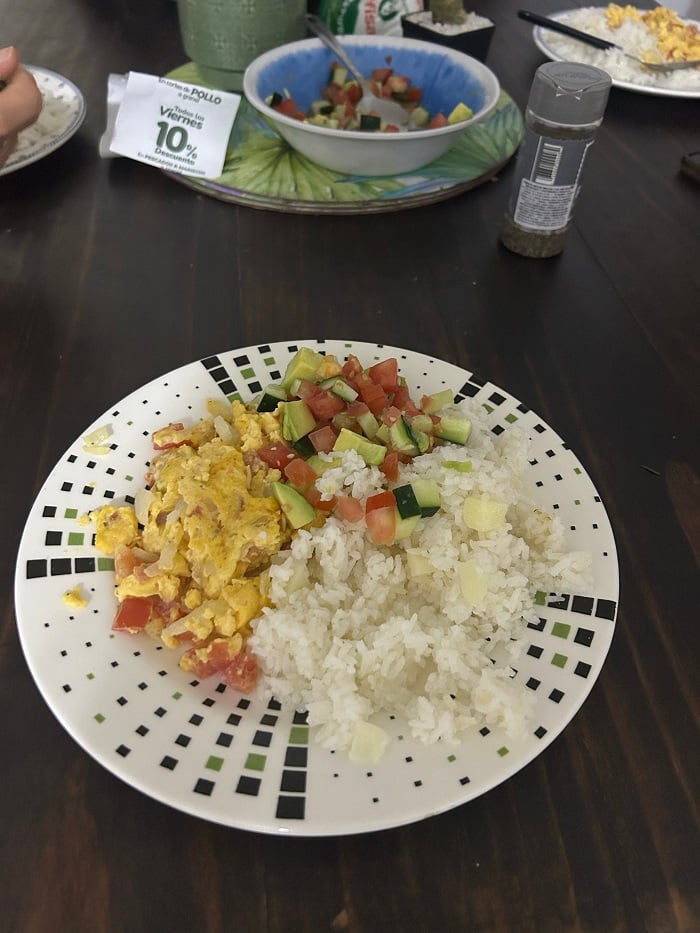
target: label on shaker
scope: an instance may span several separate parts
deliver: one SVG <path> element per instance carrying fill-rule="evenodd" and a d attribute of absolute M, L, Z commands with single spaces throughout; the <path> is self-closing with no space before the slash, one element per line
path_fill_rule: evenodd
<path fill-rule="evenodd" d="M 241 99 L 241 95 L 136 72 L 130 72 L 116 117 L 113 135 L 109 145 L 110 152 L 137 160 L 164 170 L 205 178 L 219 177 L 222 173 L 229 137 Z"/>
<path fill-rule="evenodd" d="M 564 228 L 569 222 L 580 186 L 579 180 L 588 150 L 594 139 L 566 139 L 540 136 L 531 132 L 527 132 L 518 156 L 517 167 L 520 183 L 514 186 L 513 202 L 509 208 L 512 217 L 519 226 L 526 229 L 552 231 Z"/>

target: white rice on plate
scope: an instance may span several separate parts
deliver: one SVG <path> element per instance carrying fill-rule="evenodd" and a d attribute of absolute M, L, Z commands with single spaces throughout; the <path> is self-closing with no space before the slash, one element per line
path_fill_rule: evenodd
<path fill-rule="evenodd" d="M 372 544 L 363 521 L 353 525 L 331 516 L 322 527 L 299 531 L 289 551 L 280 554 L 270 570 L 270 596 L 273 606 L 254 622 L 249 645 L 261 663 L 261 694 L 306 710 L 319 742 L 328 748 L 352 751 L 359 729 L 381 710 L 404 718 L 412 735 L 426 743 L 459 741 L 465 730 L 487 724 L 517 736 L 525 731 L 533 699 L 513 674 L 528 621 L 536 618 L 535 593 L 590 591 L 590 554 L 568 551 L 562 527 L 556 519 L 537 510 L 522 492 L 522 477 L 528 467 L 528 437 L 516 425 L 498 437 L 491 432 L 486 413 L 474 404 L 462 403 L 474 426 L 467 447 L 440 446 L 402 469 L 400 484 L 425 475 L 439 481 L 442 508 L 436 515 L 421 520 L 411 536 L 389 547 Z M 378 467 L 366 468 L 356 452 L 346 452 L 343 466 L 323 475 L 323 491 L 328 495 L 341 491 L 361 499 L 383 488 Z M 498 501 L 506 507 L 505 520 L 496 531 L 478 532 L 466 526 L 462 509 L 466 496 Z M 471 473 L 441 466 L 444 460 L 469 460 Z"/>
<path fill-rule="evenodd" d="M 666 72 L 650 71 L 637 64 L 620 51 L 614 50 L 603 51 L 579 41 L 543 28 L 541 34 L 543 43 L 563 60 L 580 62 L 598 67 L 608 72 L 614 81 L 676 91 L 700 91 L 700 67 Z M 626 19 L 618 29 L 608 28 L 604 8 L 588 7 L 557 15 L 558 20 L 583 31 L 615 43 L 629 53 L 640 57 L 647 53 L 653 53 L 657 51 L 656 38 L 648 32 L 644 24 Z"/>

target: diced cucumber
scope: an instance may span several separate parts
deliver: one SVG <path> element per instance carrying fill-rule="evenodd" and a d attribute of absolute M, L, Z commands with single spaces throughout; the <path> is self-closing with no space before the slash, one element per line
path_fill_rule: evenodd
<path fill-rule="evenodd" d="M 281 385 L 273 384 L 269 384 L 263 391 L 262 395 L 258 403 L 257 408 L 257 412 L 272 412 L 276 410 L 280 402 L 287 400 L 287 394 Z"/>
<path fill-rule="evenodd" d="M 416 106 L 412 112 L 412 118 L 414 125 L 421 127 L 426 126 L 430 119 L 430 114 L 428 110 L 421 106 Z"/>
<path fill-rule="evenodd" d="M 304 400 L 296 399 L 282 404 L 282 434 L 284 439 L 293 443 L 298 441 L 316 427 L 316 420 Z"/>
<path fill-rule="evenodd" d="M 443 415 L 435 426 L 433 432 L 435 436 L 450 442 L 461 445 L 465 445 L 470 435 L 472 426 L 469 419 L 456 415 Z"/>
<path fill-rule="evenodd" d="M 292 384 L 297 380 L 305 379 L 313 381 L 317 371 L 323 362 L 323 357 L 320 353 L 304 347 L 299 349 L 291 360 L 288 365 L 283 378 L 281 384 L 284 389 L 289 389 Z"/>
<path fill-rule="evenodd" d="M 389 427 L 383 422 L 379 422 L 376 430 L 374 440 L 388 446 L 390 439 L 390 434 Z"/>
<path fill-rule="evenodd" d="M 345 410 L 335 414 L 332 419 L 332 426 L 338 431 L 344 428 L 351 430 L 353 430 L 357 427 L 357 423 L 356 419 L 348 415 Z"/>
<path fill-rule="evenodd" d="M 297 490 L 281 482 L 273 482 L 271 486 L 273 494 L 277 500 L 280 508 L 293 528 L 299 528 L 312 522 L 316 517 L 316 510 Z"/>
<path fill-rule="evenodd" d="M 379 422 L 370 410 L 356 417 L 357 422 L 365 435 L 369 440 L 373 440 L 377 434 Z"/>
<path fill-rule="evenodd" d="M 432 434 L 433 426 L 433 422 L 429 415 L 425 414 L 420 414 L 410 417 L 411 425 L 412 429 L 417 430 L 429 435 Z"/>
<path fill-rule="evenodd" d="M 270 107 L 275 107 L 282 103 L 283 99 L 282 95 L 278 92 L 274 91 L 269 97 L 266 101 Z"/>
<path fill-rule="evenodd" d="M 462 102 L 457 104 L 447 118 L 450 125 L 468 120 L 474 115 L 472 109 Z"/>
<path fill-rule="evenodd" d="M 320 383 L 320 387 L 330 390 L 331 392 L 347 402 L 351 402 L 357 399 L 358 395 L 357 391 L 352 388 L 344 379 L 336 377 L 332 377 Z"/>
<path fill-rule="evenodd" d="M 308 458 L 315 454 L 316 450 L 307 434 L 296 441 L 292 445 L 295 452 L 303 459 L 308 460 Z"/>
<path fill-rule="evenodd" d="M 421 519 L 420 514 L 404 518 L 397 509 L 395 517 L 395 532 L 394 541 L 402 540 L 410 536 L 417 526 Z"/>
<path fill-rule="evenodd" d="M 312 102 L 311 106 L 311 110 L 314 115 L 329 115 L 333 110 L 333 106 L 329 101 L 321 99 Z"/>
<path fill-rule="evenodd" d="M 468 473 L 472 471 L 472 465 L 471 461 L 445 460 L 441 463 L 444 468 L 454 470 L 463 473 Z"/>
<path fill-rule="evenodd" d="M 379 116 L 372 114 L 360 114 L 360 129 L 367 131 L 378 131 L 381 127 L 381 120 Z"/>
<path fill-rule="evenodd" d="M 437 483 L 433 479 L 421 478 L 413 481 L 411 485 L 417 502 L 421 509 L 421 516 L 426 517 L 434 515 L 439 509 L 441 504 L 439 488 Z"/>
<path fill-rule="evenodd" d="M 386 447 L 372 442 L 363 436 L 356 433 L 346 428 L 342 428 L 332 450 L 337 451 L 342 451 L 352 449 L 356 450 L 368 465 L 378 465 L 382 463 L 386 454 Z"/>
<path fill-rule="evenodd" d="M 347 69 L 339 65 L 337 65 L 331 69 L 330 82 L 342 88 L 346 83 L 348 76 Z"/>
<path fill-rule="evenodd" d="M 452 389 L 446 389 L 425 397 L 421 404 L 422 410 L 428 415 L 436 413 L 442 409 L 454 403 L 454 395 Z"/>
<path fill-rule="evenodd" d="M 422 510 L 411 484 L 405 484 L 392 490 L 395 498 L 398 512 L 403 519 L 422 515 Z"/>
<path fill-rule="evenodd" d="M 337 121 L 331 116 L 323 114 L 316 114 L 304 120 L 311 125 L 320 126 L 328 128 L 337 128 Z"/>
<path fill-rule="evenodd" d="M 401 417 L 388 427 L 389 438 L 388 439 L 388 446 L 393 450 L 411 455 L 415 455 L 419 452 L 417 444 L 408 429 L 406 419 Z"/>
<path fill-rule="evenodd" d="M 320 476 L 326 471 L 337 467 L 341 465 L 341 458 L 334 458 L 330 460 L 326 460 L 317 454 L 312 454 L 307 460 L 307 464 Z"/>
<path fill-rule="evenodd" d="M 417 449 L 419 453 L 423 453 L 427 451 L 430 445 L 430 440 L 428 435 L 414 425 L 414 421 L 403 415 L 402 419 L 406 427 L 406 430 L 414 445 Z"/>

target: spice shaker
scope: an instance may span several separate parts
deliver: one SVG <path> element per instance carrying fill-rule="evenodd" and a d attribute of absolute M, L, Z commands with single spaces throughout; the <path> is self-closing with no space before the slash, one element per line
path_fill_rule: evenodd
<path fill-rule="evenodd" d="M 516 162 L 514 183 L 500 235 L 501 241 L 508 249 L 527 257 L 544 258 L 556 255 L 562 250 L 580 188 L 583 164 L 603 118 L 611 84 L 610 76 L 599 68 L 571 62 L 549 62 L 539 67 L 534 78 L 528 101 L 525 118 L 525 133 Z"/>

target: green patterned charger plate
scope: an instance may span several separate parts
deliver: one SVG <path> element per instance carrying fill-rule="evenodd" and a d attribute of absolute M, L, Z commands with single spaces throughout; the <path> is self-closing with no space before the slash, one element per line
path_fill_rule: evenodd
<path fill-rule="evenodd" d="M 281 212 L 342 214 L 349 213 L 375 213 L 416 207 L 455 196 L 492 178 L 511 158 L 519 146 L 524 130 L 522 115 L 510 96 L 502 90 L 498 105 L 484 121 L 467 127 L 458 143 L 439 159 L 415 172 L 389 177 L 347 176 L 322 167 L 296 152 L 252 106 L 243 98 L 232 130 L 223 174 L 217 179 L 203 179 L 167 172 L 170 177 L 201 193 L 228 202 Z M 169 73 L 170 78 L 206 86 L 195 65 L 191 62 Z"/>

